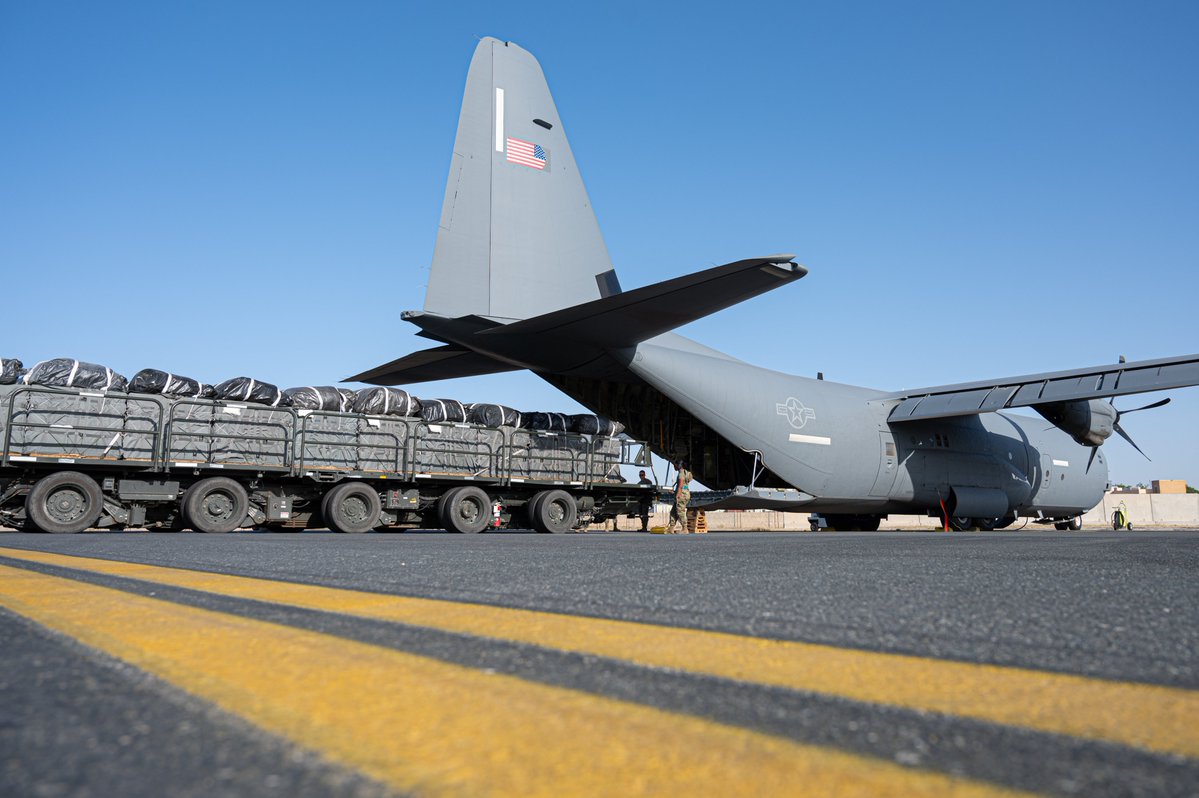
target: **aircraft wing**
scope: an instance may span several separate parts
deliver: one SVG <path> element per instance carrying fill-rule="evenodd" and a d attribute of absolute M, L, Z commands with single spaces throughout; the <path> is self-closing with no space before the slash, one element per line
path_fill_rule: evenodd
<path fill-rule="evenodd" d="M 884 400 L 900 399 L 890 412 L 887 420 L 892 423 L 977 414 L 1010 408 L 1066 401 L 1095 399 L 1199 385 L 1199 354 L 1169 358 L 1121 363 L 1111 365 L 1036 374 L 997 380 L 989 380 L 900 391 L 884 396 Z"/>
<path fill-rule="evenodd" d="M 517 367 L 461 347 L 448 345 L 413 353 L 348 378 L 343 382 L 364 382 L 377 385 L 395 385 L 403 383 L 455 378 L 517 370 Z"/>

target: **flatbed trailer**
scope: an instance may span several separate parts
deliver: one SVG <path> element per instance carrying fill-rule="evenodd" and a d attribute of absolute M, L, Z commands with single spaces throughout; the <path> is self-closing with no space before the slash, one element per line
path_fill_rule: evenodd
<path fill-rule="evenodd" d="M 623 480 L 620 465 L 649 465 L 647 445 L 627 438 L 451 423 L 432 423 L 416 418 L 308 410 L 230 401 L 25 385 L 0 385 L 0 525 L 33 531 L 72 533 L 91 528 L 168 529 L 221 533 L 252 526 L 284 531 L 326 526 L 342 533 L 436 527 L 464 534 L 526 524 L 540 532 L 559 533 L 636 511 L 655 491 Z"/>

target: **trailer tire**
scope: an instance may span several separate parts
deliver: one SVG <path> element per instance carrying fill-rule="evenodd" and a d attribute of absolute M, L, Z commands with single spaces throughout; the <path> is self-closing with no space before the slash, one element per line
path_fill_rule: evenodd
<path fill-rule="evenodd" d="M 200 532 L 215 534 L 229 533 L 240 527 L 248 512 L 249 500 L 245 488 L 232 479 L 225 477 L 210 477 L 197 482 L 187 490 L 183 502 L 184 515 L 193 529 Z"/>
<path fill-rule="evenodd" d="M 355 534 L 368 532 L 377 526 L 382 507 L 378 493 L 368 485 L 358 482 L 344 482 L 329 490 L 322 502 L 322 513 L 325 523 L 336 532 Z"/>
<path fill-rule="evenodd" d="M 575 499 L 565 491 L 557 489 L 540 492 L 531 503 L 530 521 L 537 532 L 551 534 L 560 534 L 568 532 L 572 529 L 577 518 L 577 505 Z"/>
<path fill-rule="evenodd" d="M 77 471 L 64 471 L 50 474 L 37 481 L 26 498 L 26 515 L 30 522 L 41 531 L 54 534 L 74 534 L 91 527 L 99 518 L 102 508 L 103 498 L 100 486 L 90 477 Z"/>
<path fill-rule="evenodd" d="M 448 531 L 467 534 L 477 534 L 485 529 L 492 517 L 492 505 L 487 493 L 477 486 L 464 486 L 450 489 L 440 500 L 438 514 L 442 527 Z"/>

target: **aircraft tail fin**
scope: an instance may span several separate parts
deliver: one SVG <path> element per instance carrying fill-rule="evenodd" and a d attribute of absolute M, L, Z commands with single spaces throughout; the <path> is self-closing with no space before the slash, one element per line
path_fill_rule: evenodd
<path fill-rule="evenodd" d="M 390 384 L 486 374 L 524 368 L 551 374 L 598 367 L 606 356 L 804 276 L 807 270 L 784 255 L 738 261 L 622 293 L 593 210 L 540 65 L 530 53 L 513 44 L 486 37 L 477 46 L 469 69 L 423 311 L 406 311 L 402 317 L 422 328 L 421 335 L 448 345 L 418 352 L 358 374 L 348 381 Z"/>
<path fill-rule="evenodd" d="M 518 46 L 487 37 L 478 44 L 469 69 L 424 306 L 425 312 L 450 317 L 473 315 L 510 320 L 527 318 L 620 292 L 611 261 L 542 70 L 534 57 Z"/>

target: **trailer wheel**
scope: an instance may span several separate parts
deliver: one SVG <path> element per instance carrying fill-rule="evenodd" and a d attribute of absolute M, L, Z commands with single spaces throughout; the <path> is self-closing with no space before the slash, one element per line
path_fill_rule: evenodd
<path fill-rule="evenodd" d="M 41 478 L 31 489 L 26 499 L 26 513 L 29 520 L 41 531 L 57 534 L 74 534 L 91 527 L 99 518 L 102 508 L 102 493 L 95 480 L 84 474 L 72 471 L 54 473 Z"/>
<path fill-rule="evenodd" d="M 537 494 L 531 503 L 530 519 L 535 529 L 541 533 L 559 534 L 571 531 L 577 518 L 577 506 L 574 498 L 566 491 L 555 489 Z"/>
<path fill-rule="evenodd" d="M 368 485 L 356 482 L 344 482 L 331 489 L 322 502 L 322 512 L 325 522 L 335 531 L 343 533 L 363 533 L 374 529 L 378 522 L 382 507 L 378 493 Z"/>
<path fill-rule="evenodd" d="M 486 492 L 477 486 L 463 486 L 449 490 L 439 501 L 439 519 L 443 528 L 449 531 L 468 534 L 476 534 L 484 530 L 492 517 L 492 503 Z"/>
<path fill-rule="evenodd" d="M 183 503 L 184 514 L 192 528 L 199 532 L 219 534 L 231 532 L 240 527 L 248 512 L 249 502 L 245 489 L 238 482 L 226 477 L 211 477 L 196 483 L 187 490 Z"/>

